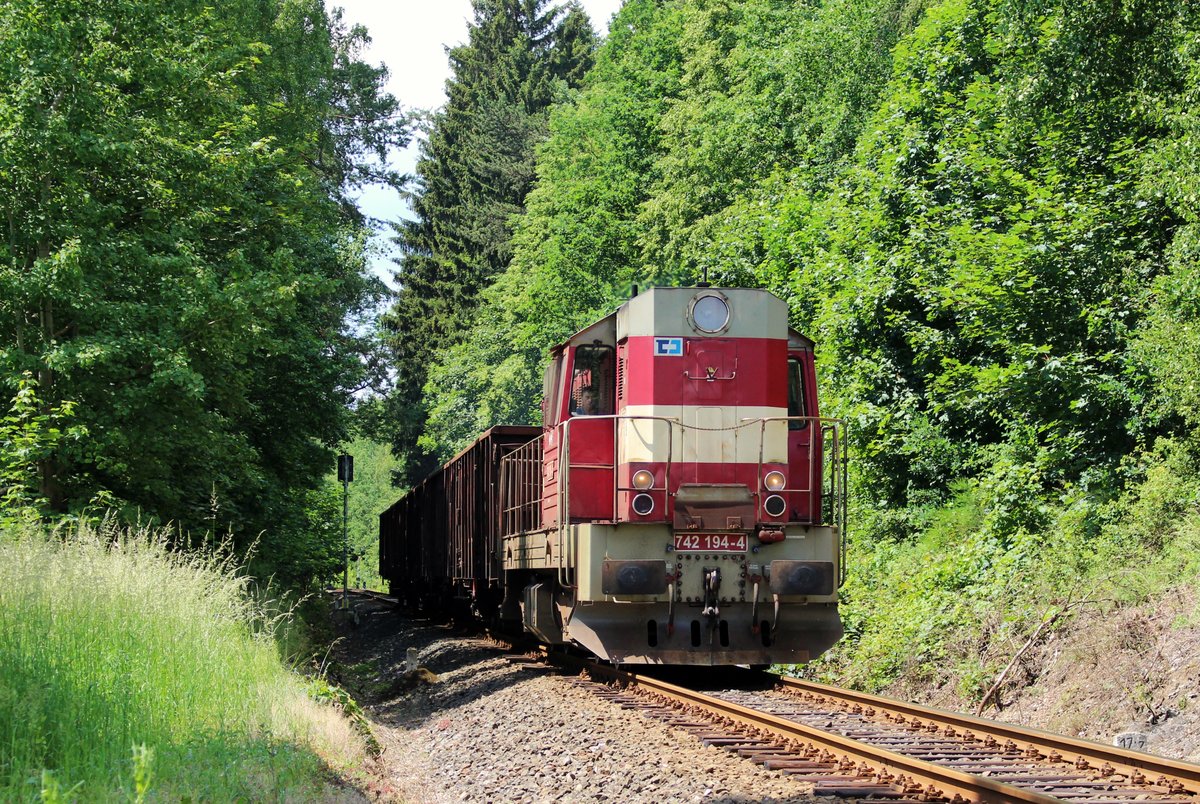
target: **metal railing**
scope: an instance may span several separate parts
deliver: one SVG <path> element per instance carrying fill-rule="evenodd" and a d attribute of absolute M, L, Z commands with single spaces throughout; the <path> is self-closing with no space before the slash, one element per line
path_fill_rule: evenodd
<path fill-rule="evenodd" d="M 764 493 L 808 495 L 808 524 L 831 526 L 837 529 L 839 540 L 839 585 L 844 579 L 847 507 L 847 448 L 846 427 L 842 420 L 820 417 L 770 417 L 745 419 L 733 426 L 712 428 L 684 423 L 675 418 L 639 415 L 599 415 L 569 419 L 559 425 L 554 436 L 561 439 L 558 447 L 555 498 L 557 505 L 556 521 L 544 526 L 542 520 L 543 499 L 546 491 L 543 475 L 545 434 L 501 457 L 501 535 L 509 535 L 537 530 L 557 530 L 559 555 L 572 560 L 562 551 L 569 550 L 569 521 L 570 477 L 572 469 L 602 469 L 612 472 L 612 504 L 610 520 L 614 522 L 637 521 L 622 517 L 619 505 L 620 493 L 640 490 L 619 483 L 621 422 L 660 422 L 666 425 L 666 441 L 663 459 L 651 462 L 664 465 L 663 487 L 664 502 L 663 515 L 667 513 L 666 501 L 672 494 L 671 475 L 684 460 L 675 458 L 674 449 L 677 428 L 681 439 L 685 431 L 718 432 L 758 427 L 758 481 L 752 491 L 757 512 L 763 512 Z M 774 492 L 764 492 L 761 482 L 765 465 L 791 463 L 785 447 L 783 461 L 765 461 L 770 422 L 807 424 L 810 434 L 807 445 L 807 472 L 801 478 L 788 477 L 787 486 Z M 592 422 L 613 420 L 613 460 L 610 465 L 571 464 L 571 428 L 575 422 Z"/>
<path fill-rule="evenodd" d="M 661 422 L 667 425 L 667 438 L 666 451 L 668 456 L 664 470 L 663 491 L 670 493 L 671 457 L 673 449 L 674 427 L 680 424 L 676 419 L 658 416 L 640 415 L 600 415 L 569 419 L 561 424 L 562 438 L 559 450 L 559 484 L 558 493 L 560 522 L 564 520 L 560 513 L 566 510 L 569 503 L 570 469 L 575 468 L 606 468 L 612 472 L 611 520 L 615 522 L 623 521 L 619 515 L 619 498 L 622 491 L 637 491 L 633 487 L 620 485 L 618 474 L 621 430 L 618 425 L 620 421 Z M 570 429 L 574 422 L 613 420 L 613 463 L 605 466 L 586 466 L 570 463 Z"/>
<path fill-rule="evenodd" d="M 500 458 L 501 536 L 541 529 L 541 516 L 543 489 L 542 467 L 543 463 L 543 436 L 539 436 Z"/>

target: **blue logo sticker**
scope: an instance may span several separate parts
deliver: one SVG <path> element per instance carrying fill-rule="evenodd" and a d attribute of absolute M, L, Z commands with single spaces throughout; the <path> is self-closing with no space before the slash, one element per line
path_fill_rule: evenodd
<path fill-rule="evenodd" d="M 654 352 L 655 356 L 683 356 L 683 339 L 680 337 L 656 337 L 654 340 Z"/>

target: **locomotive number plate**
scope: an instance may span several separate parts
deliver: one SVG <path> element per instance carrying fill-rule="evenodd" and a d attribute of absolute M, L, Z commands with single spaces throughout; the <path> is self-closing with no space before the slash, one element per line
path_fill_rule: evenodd
<path fill-rule="evenodd" d="M 676 533 L 674 537 L 675 550 L 681 552 L 704 552 L 737 553 L 746 551 L 748 540 L 745 534 Z"/>

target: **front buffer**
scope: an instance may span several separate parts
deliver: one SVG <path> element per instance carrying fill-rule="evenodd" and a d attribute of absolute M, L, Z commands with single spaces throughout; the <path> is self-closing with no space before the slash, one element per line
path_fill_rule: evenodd
<path fill-rule="evenodd" d="M 701 533 L 675 531 L 670 525 L 608 525 L 580 524 L 570 526 L 565 553 L 572 559 L 573 594 L 560 596 L 558 605 L 563 637 L 614 663 L 689 665 L 804 663 L 822 654 L 840 639 L 843 630 L 838 612 L 839 536 L 835 527 L 788 525 L 783 539 L 766 544 L 748 532 Z"/>

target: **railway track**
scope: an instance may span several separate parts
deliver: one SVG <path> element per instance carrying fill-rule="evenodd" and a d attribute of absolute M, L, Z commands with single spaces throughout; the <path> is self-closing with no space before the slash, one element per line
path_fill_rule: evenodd
<path fill-rule="evenodd" d="M 700 692 L 640 674 L 627 673 L 593 662 L 585 666 L 552 654 L 549 659 L 567 669 L 585 671 L 573 682 L 625 708 L 635 709 L 695 735 L 699 740 L 813 784 L 815 794 L 908 801 L 995 802 L 1051 802 L 1195 804 L 1200 801 L 1200 767 L 1122 749 L 787 678 L 773 689 Z"/>
<path fill-rule="evenodd" d="M 327 588 L 326 593 L 332 596 L 340 596 L 344 594 L 361 597 L 364 597 L 393 605 L 398 605 L 398 601 L 395 597 L 379 592 L 363 588 L 352 588 L 345 590 L 339 587 L 335 588 Z"/>
<path fill-rule="evenodd" d="M 513 657 L 525 663 L 535 657 L 572 675 L 572 683 L 627 709 L 634 709 L 694 735 L 698 740 L 813 784 L 815 794 L 916 802 L 1085 802 L 1089 804 L 1200 804 L 1200 766 L 1092 742 L 795 679 L 775 678 L 775 683 L 759 690 L 764 675 L 746 674 L 734 689 L 700 691 L 530 643 L 503 634 L 487 633 L 493 644 L 522 655 Z M 394 604 L 394 598 L 363 590 L 350 592 Z"/>

